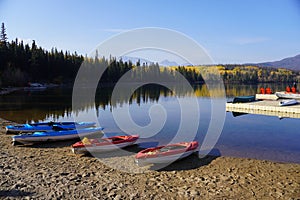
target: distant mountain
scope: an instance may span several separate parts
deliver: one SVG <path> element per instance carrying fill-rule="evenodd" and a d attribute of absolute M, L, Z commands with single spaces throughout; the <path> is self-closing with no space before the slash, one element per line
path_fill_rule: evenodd
<path fill-rule="evenodd" d="M 178 66 L 178 64 L 174 61 L 170 61 L 166 59 L 164 60 L 160 62 L 159 61 L 159 65 L 164 66 Z"/>
<path fill-rule="evenodd" d="M 182 63 L 181 66 L 192 66 L 194 65 L 188 62 L 185 63 Z"/>
<path fill-rule="evenodd" d="M 128 56 L 121 56 L 123 57 L 119 57 L 119 59 L 122 58 L 123 62 L 128 62 L 129 60 L 135 65 L 139 60 L 140 62 L 141 67 L 144 63 L 148 65 L 152 64 L 153 62 L 143 58 L 132 57 Z"/>
<path fill-rule="evenodd" d="M 293 57 L 284 58 L 284 59 L 277 61 L 270 62 L 254 63 L 246 63 L 243 65 L 254 65 L 264 67 L 283 68 L 289 69 L 291 70 L 300 71 L 300 54 Z M 123 58 L 121 59 L 125 62 L 128 62 L 130 59 L 132 63 L 135 64 L 140 60 L 141 67 L 144 64 L 150 65 L 151 64 L 156 62 L 154 62 L 143 58 L 124 56 L 123 56 L 118 59 Z M 192 65 L 190 63 L 178 64 L 178 63 L 174 61 L 170 61 L 166 59 L 164 60 L 159 62 L 159 65 L 162 66 L 188 66 Z"/>
<path fill-rule="evenodd" d="M 148 60 L 144 58 L 134 57 L 126 56 L 122 56 L 117 59 L 121 59 L 122 57 L 123 62 L 128 62 L 129 60 L 134 64 L 135 64 L 140 60 L 141 67 L 144 63 L 148 65 L 155 63 L 156 63 L 156 62 Z M 164 67 L 171 66 L 192 66 L 192 64 L 187 62 L 186 63 L 178 64 L 178 63 L 174 61 L 170 61 L 167 59 L 163 60 L 158 63 L 160 66 L 166 66 Z"/>
<path fill-rule="evenodd" d="M 256 65 L 264 67 L 270 67 L 281 68 L 285 68 L 287 69 L 300 71 L 300 54 L 293 57 L 289 57 L 281 60 L 280 61 L 268 62 L 258 63 L 254 65 Z"/>

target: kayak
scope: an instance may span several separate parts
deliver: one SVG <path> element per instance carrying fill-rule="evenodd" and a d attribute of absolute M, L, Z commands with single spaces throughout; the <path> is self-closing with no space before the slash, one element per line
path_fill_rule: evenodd
<path fill-rule="evenodd" d="M 86 136 L 100 133 L 102 137 L 103 133 L 103 128 L 97 128 L 93 127 L 91 128 L 87 128 L 81 129 L 75 130 L 77 129 L 67 130 L 56 131 L 40 132 L 36 132 L 23 134 L 12 136 L 13 144 L 13 145 L 22 144 L 29 144 L 41 142 L 56 141 L 70 140 L 75 139 Z"/>
<path fill-rule="evenodd" d="M 181 159 L 190 155 L 196 151 L 197 151 L 198 146 L 198 142 L 197 141 L 194 141 L 190 142 L 184 142 L 166 145 L 167 146 L 162 146 L 151 148 L 146 149 L 139 152 L 135 157 L 135 162 L 140 166 L 151 164 L 167 163 L 171 163 L 179 159 Z"/>
<path fill-rule="evenodd" d="M 276 92 L 275 95 L 280 98 L 293 99 L 300 99 L 300 94 L 298 93 L 286 92 L 282 91 L 284 92 Z"/>
<path fill-rule="evenodd" d="M 284 100 L 279 102 L 279 105 L 282 106 L 286 106 L 298 104 L 297 100 L 293 99 L 289 99 L 291 100 Z"/>
<path fill-rule="evenodd" d="M 72 145 L 72 149 L 73 153 L 78 154 L 82 153 L 83 154 L 90 152 L 102 152 L 111 151 L 126 147 L 132 145 L 136 142 L 139 137 L 139 135 L 128 135 L 126 136 L 115 136 L 107 138 L 98 138 L 92 139 L 84 138 L 83 140 Z"/>
<path fill-rule="evenodd" d="M 17 133 L 24 132 L 22 133 L 32 132 L 50 131 L 54 130 L 73 129 L 77 128 L 79 129 L 91 127 L 95 126 L 96 123 L 92 122 L 43 122 L 41 123 L 34 123 L 15 125 L 10 125 L 6 126 L 6 133 Z"/>
<path fill-rule="evenodd" d="M 239 96 L 234 98 L 232 103 L 242 103 L 251 102 L 255 101 L 255 95 L 251 96 Z"/>

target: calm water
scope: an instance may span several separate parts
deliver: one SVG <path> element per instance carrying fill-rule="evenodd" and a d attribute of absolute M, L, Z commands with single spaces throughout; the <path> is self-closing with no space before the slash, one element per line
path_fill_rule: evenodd
<path fill-rule="evenodd" d="M 299 119 L 286 118 L 281 120 L 277 117 L 247 114 L 235 117 L 229 112 L 227 112 L 223 129 L 220 137 L 216 145 L 211 154 L 227 156 L 243 157 L 272 160 L 276 161 L 300 163 L 300 126 Z M 176 91 L 176 96 L 171 91 L 161 87 L 148 85 L 137 90 L 132 96 L 130 100 L 122 99 L 112 104 L 110 100 L 113 88 L 106 87 L 98 90 L 95 100 L 95 106 L 88 104 L 77 111 L 78 115 L 88 120 L 91 113 L 96 115 L 101 126 L 105 128 L 107 135 L 118 134 L 123 133 L 114 120 L 112 112 L 124 107 L 124 105 L 129 105 L 129 112 L 132 119 L 138 126 L 145 127 L 151 123 L 151 117 L 148 112 L 152 109 L 154 115 L 152 119 L 157 122 L 163 121 L 165 115 L 165 122 L 156 134 L 150 135 L 140 131 L 141 138 L 139 142 L 141 147 L 149 147 L 155 145 L 165 144 L 171 141 L 175 136 L 179 127 L 181 118 L 181 112 L 179 104 L 179 100 L 189 100 L 192 94 L 185 94 L 184 92 Z M 54 88 L 43 91 L 30 92 L 20 91 L 4 96 L 0 96 L 0 117 L 20 123 L 35 121 L 64 120 L 65 121 L 73 120 L 72 109 L 72 88 Z M 199 127 L 195 138 L 201 143 L 205 136 L 212 117 L 211 108 L 211 99 L 208 91 L 205 85 L 195 85 L 195 91 L 196 97 L 199 104 L 199 110 L 200 116 Z M 226 85 L 226 95 L 228 100 L 235 96 L 255 94 L 261 86 L 266 87 L 267 85 Z M 284 89 L 285 85 L 269 85 L 275 91 Z M 218 101 L 219 88 L 213 88 L 215 94 L 218 94 L 214 98 Z M 128 129 L 132 128 L 132 133 L 136 130 L 128 125 Z M 191 116 L 187 121 L 194 122 Z"/>

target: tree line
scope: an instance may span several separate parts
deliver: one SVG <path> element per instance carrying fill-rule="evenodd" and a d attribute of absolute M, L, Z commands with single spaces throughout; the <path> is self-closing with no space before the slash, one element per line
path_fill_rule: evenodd
<path fill-rule="evenodd" d="M 17 39 L 16 39 L 8 43 L 5 29 L 3 22 L 1 27 L 0 50 L 0 86 L 25 86 L 29 82 L 56 83 L 60 83 L 74 79 L 83 60 L 83 57 L 74 53 L 59 51 L 55 48 L 53 48 L 49 51 L 37 46 L 34 40 L 33 40 L 31 45 L 25 44 Z"/>
<path fill-rule="evenodd" d="M 178 67 L 172 68 L 182 73 L 191 83 L 198 82 L 209 81 L 213 81 L 221 79 L 226 83 L 288 83 L 297 82 L 300 78 L 300 72 L 282 68 L 261 67 L 257 66 L 235 65 L 211 65 L 209 66 L 194 66 Z"/>
<path fill-rule="evenodd" d="M 130 71 L 130 79 L 127 81 L 153 81 L 157 78 L 168 81 L 180 80 L 176 72 L 181 73 L 190 83 L 201 83 L 205 81 L 213 81 L 221 78 L 225 83 L 245 83 L 276 82 L 291 82 L 299 80 L 299 72 L 285 69 L 265 68 L 255 66 L 233 65 L 196 66 L 160 67 L 157 63 L 147 64 L 138 62 L 134 64 L 131 61 L 125 62 L 120 59 L 119 60 L 114 57 L 107 58 L 101 57 L 100 59 L 97 50 L 94 58 L 79 56 L 76 52 L 72 53 L 68 51 L 64 51 L 53 48 L 49 51 L 37 46 L 35 41 L 33 40 L 31 45 L 23 42 L 16 39 L 10 42 L 8 40 L 4 23 L 1 24 L 0 46 L 0 87 L 15 86 L 26 86 L 28 82 L 54 83 L 58 84 L 67 83 L 72 84 L 76 77 L 78 71 L 81 66 L 86 67 L 91 74 L 87 73 L 85 79 L 89 81 L 89 75 L 94 75 L 94 70 L 99 69 L 103 69 L 100 83 L 115 83 L 126 73 Z"/>
<path fill-rule="evenodd" d="M 21 40 L 16 39 L 9 42 L 7 37 L 6 30 L 3 22 L 1 26 L 0 45 L 0 87 L 15 86 L 27 86 L 28 82 L 52 83 L 61 84 L 63 83 L 72 84 L 75 80 L 78 71 L 81 66 L 86 67 L 101 67 L 106 69 L 101 79 L 101 82 L 116 82 L 125 73 L 133 68 L 133 64 L 130 62 L 124 62 L 113 57 L 107 59 L 103 57 L 99 58 L 97 54 L 94 58 L 84 57 L 75 53 L 71 53 L 68 51 L 64 51 L 53 48 L 49 51 L 37 46 L 35 41 L 33 40 L 31 46 L 30 44 L 26 44 Z"/>

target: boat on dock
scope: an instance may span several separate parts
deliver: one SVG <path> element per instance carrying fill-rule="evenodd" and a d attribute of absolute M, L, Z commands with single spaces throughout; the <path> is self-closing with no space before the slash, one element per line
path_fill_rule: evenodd
<path fill-rule="evenodd" d="M 291 99 L 300 99 L 300 93 L 295 93 L 283 91 L 281 92 L 276 92 L 275 95 L 280 98 Z"/>
<path fill-rule="evenodd" d="M 251 102 L 255 101 L 255 95 L 250 95 L 252 96 L 239 96 L 234 98 L 232 102 L 233 103 L 242 103 Z"/>
<path fill-rule="evenodd" d="M 288 100 L 284 100 L 279 102 L 279 105 L 282 106 L 288 106 L 298 104 L 298 101 L 294 99 L 290 99 Z"/>
<path fill-rule="evenodd" d="M 13 144 L 13 145 L 24 144 L 30 144 L 42 142 L 57 141 L 69 140 L 76 139 L 96 134 L 101 134 L 101 138 L 103 135 L 103 128 L 99 127 L 99 128 L 92 127 L 94 128 L 87 128 L 81 129 L 75 130 L 77 129 L 69 130 L 52 131 L 42 132 L 36 132 L 23 134 L 12 136 Z"/>
<path fill-rule="evenodd" d="M 164 146 L 162 146 L 151 148 L 146 149 L 139 152 L 135 157 L 135 162 L 140 166 L 151 164 L 167 163 L 171 163 L 175 161 L 186 157 L 198 150 L 198 145 L 199 145 L 197 141 L 194 141 L 190 142 L 183 142 L 171 144 Z"/>
<path fill-rule="evenodd" d="M 30 123 L 27 124 L 11 125 L 6 126 L 6 134 L 11 133 L 15 134 L 20 133 L 39 132 L 47 131 L 60 130 L 79 129 L 92 127 L 96 125 L 96 123 L 94 122 L 55 122 L 50 121 L 50 122 Z"/>
<path fill-rule="evenodd" d="M 40 83 L 28 83 L 29 87 L 25 87 L 24 90 L 27 91 L 41 91 L 47 89 L 47 86 Z"/>
<path fill-rule="evenodd" d="M 82 141 L 76 143 L 72 145 L 72 152 L 76 154 L 85 154 L 89 152 L 93 153 L 94 152 L 104 152 L 111 151 L 126 147 L 132 145 L 138 140 L 139 136 L 140 135 L 128 135 L 124 136 L 116 136 L 105 138 L 97 138 L 93 139 L 83 138 Z"/>

